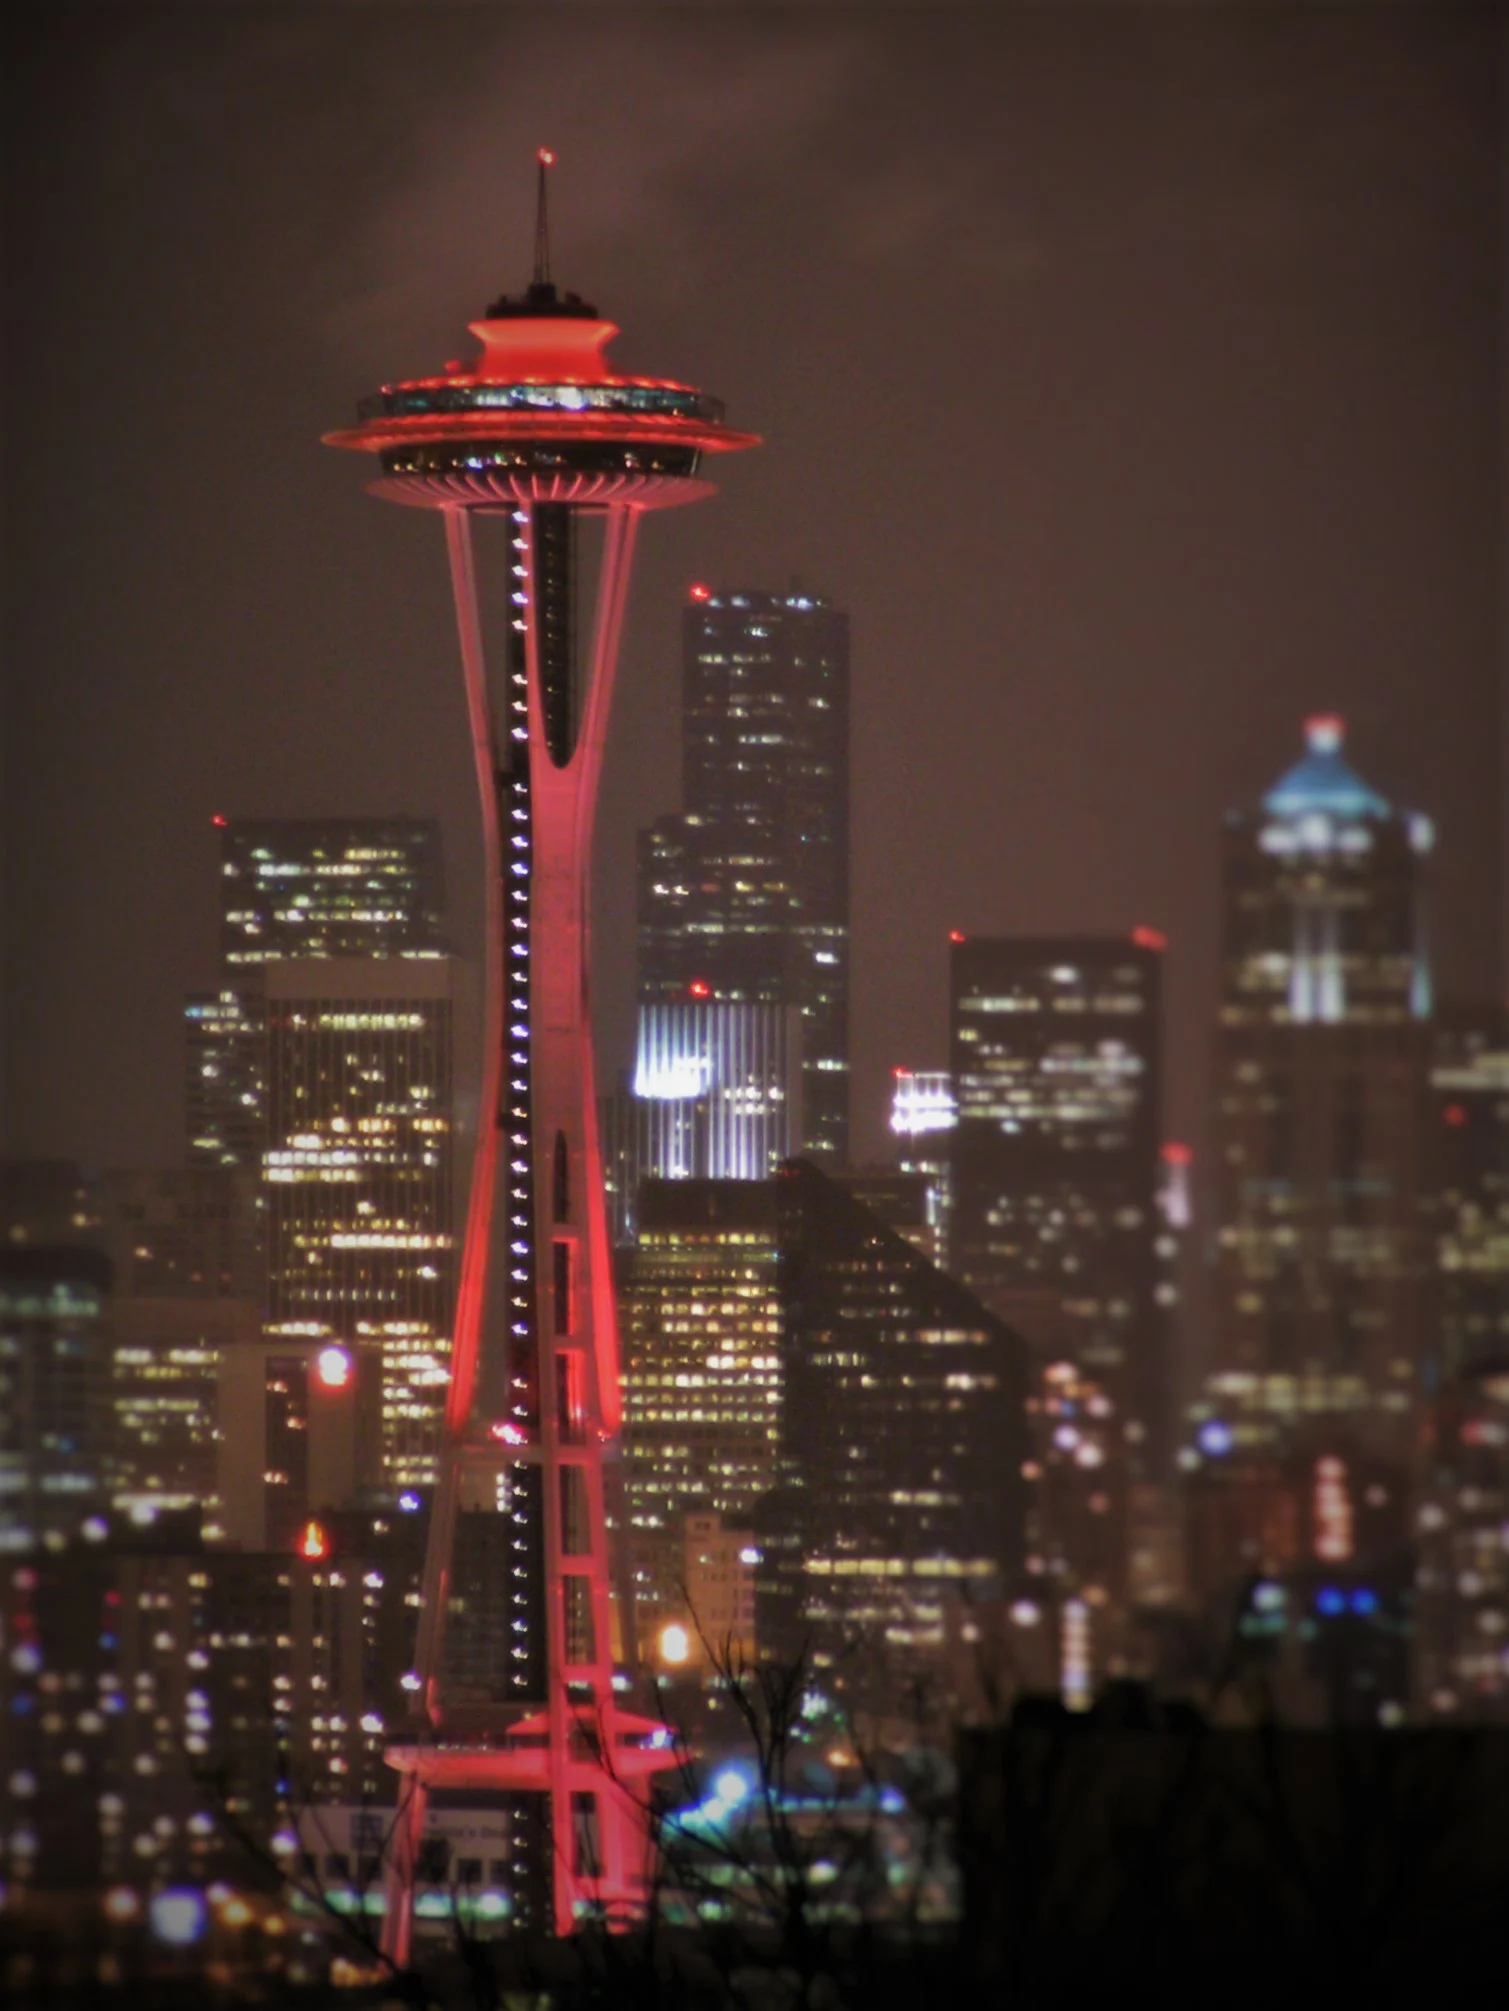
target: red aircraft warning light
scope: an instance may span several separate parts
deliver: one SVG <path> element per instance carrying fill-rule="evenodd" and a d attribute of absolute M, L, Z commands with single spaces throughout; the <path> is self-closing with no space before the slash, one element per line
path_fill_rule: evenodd
<path fill-rule="evenodd" d="M 431 1792 L 460 1789 L 546 1798 L 555 1931 L 566 1936 L 587 1920 L 628 1928 L 652 1905 L 648 1778 L 678 1762 L 667 1728 L 625 1709 L 616 1692 L 604 1473 L 622 1417 L 612 1267 L 598 1140 L 587 978 L 589 874 L 595 808 L 634 545 L 645 513 L 708 496 L 703 458 L 757 444 L 726 424 L 720 402 L 683 382 L 619 374 L 606 354 L 618 328 L 551 279 L 546 204 L 550 149 L 540 148 L 533 278 L 520 295 L 499 297 L 471 327 L 480 351 L 465 368 L 383 387 L 359 406 L 359 423 L 326 439 L 376 458 L 379 497 L 438 511 L 445 529 L 481 810 L 486 909 L 481 1107 L 502 1117 L 477 1129 L 437 1484 L 432 1503 L 411 1688 L 419 1718 L 386 1757 L 404 1780 L 386 1878 L 383 1951 L 402 1968 L 409 1960 L 419 1856 Z M 525 1554 L 545 1593 L 542 1613 L 520 1609 L 516 1645 L 538 1673 L 516 1702 L 451 1696 L 445 1630 L 485 1624 L 446 1599 L 461 1506 L 497 1501 L 499 1556 Z M 472 513 L 498 520 L 507 540 L 512 619 L 499 639 L 505 661 L 490 675 L 480 614 Z M 594 621 L 571 622 L 585 552 L 572 533 L 587 512 L 602 526 Z M 504 1407 L 506 1427 L 474 1401 L 480 1387 Z M 500 766 L 495 750 L 513 742 L 525 757 Z M 493 1298 L 507 1310 L 495 1327 L 483 1317 Z"/>
<path fill-rule="evenodd" d="M 692 584 L 689 590 L 689 598 L 693 601 L 699 603 L 705 603 L 711 600 L 713 590 L 707 585 L 701 582 Z"/>
<path fill-rule="evenodd" d="M 1139 925 L 1132 930 L 1131 937 L 1133 944 L 1141 948 L 1159 952 L 1166 950 L 1168 946 L 1168 937 L 1162 932 L 1147 925 Z"/>
<path fill-rule="evenodd" d="M 966 940 L 966 936 L 964 932 L 957 929 L 953 929 L 949 931 L 948 940 L 953 944 L 963 944 Z"/>
<path fill-rule="evenodd" d="M 711 997 L 712 987 L 707 979 L 695 978 L 688 984 L 688 994 L 695 999 L 706 999 Z"/>

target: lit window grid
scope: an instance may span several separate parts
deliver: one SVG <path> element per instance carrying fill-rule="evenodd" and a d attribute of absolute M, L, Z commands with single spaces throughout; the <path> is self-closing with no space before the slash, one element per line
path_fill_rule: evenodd
<path fill-rule="evenodd" d="M 678 1529 L 682 1516 L 694 1509 L 712 1509 L 731 1522 L 743 1519 L 775 1482 L 781 1419 L 781 1312 L 775 1292 L 775 1249 L 770 1239 L 743 1232 L 709 1235 L 646 1231 L 634 1258 L 633 1282 L 625 1297 L 624 1456 L 630 1526 L 641 1531 Z"/>
<path fill-rule="evenodd" d="M 348 823 L 295 820 L 233 823 L 223 830 L 222 944 L 226 966 L 259 965 L 280 958 L 441 954 L 439 836 L 434 824 L 420 820 L 354 820 Z"/>
<path fill-rule="evenodd" d="M 267 1053 L 270 1136 L 264 1159 L 269 1325 L 274 1330 L 326 1333 L 345 1342 L 376 1337 L 383 1353 L 383 1460 L 391 1485 L 426 1484 L 435 1477 L 436 1439 L 448 1377 L 433 1373 L 446 1354 L 454 1263 L 449 1126 L 451 1015 L 449 1001 L 364 1002 L 359 1009 L 341 1000 L 297 1000 L 270 1018 Z"/>

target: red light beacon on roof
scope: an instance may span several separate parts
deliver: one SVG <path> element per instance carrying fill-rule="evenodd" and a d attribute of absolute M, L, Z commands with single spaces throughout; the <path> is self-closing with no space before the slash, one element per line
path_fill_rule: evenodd
<path fill-rule="evenodd" d="M 689 598 L 695 603 L 705 603 L 711 600 L 712 594 L 711 588 L 704 583 L 699 582 L 691 585 L 689 589 Z"/>
<path fill-rule="evenodd" d="M 1141 948 L 1159 952 L 1166 950 L 1168 946 L 1168 938 L 1163 932 L 1145 925 L 1139 925 L 1132 930 L 1131 937 L 1133 944 Z"/>

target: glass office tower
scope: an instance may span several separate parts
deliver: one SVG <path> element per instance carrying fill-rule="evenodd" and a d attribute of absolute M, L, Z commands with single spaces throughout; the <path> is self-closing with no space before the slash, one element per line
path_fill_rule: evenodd
<path fill-rule="evenodd" d="M 975 938 L 955 943 L 952 954 L 952 1051 L 958 1122 L 948 1138 L 952 1209 L 950 1252 L 953 1267 L 987 1305 L 1008 1318 L 1033 1301 L 1050 1305 L 1056 1350 L 1110 1394 L 1123 1421 L 1145 1427 L 1157 1408 L 1162 1379 L 1158 1252 L 1161 1125 L 1161 946 L 1148 930 L 1139 937 Z"/>
<path fill-rule="evenodd" d="M 646 1004 L 704 999 L 795 1006 L 802 1018 L 803 1149 L 822 1164 L 842 1165 L 848 1152 L 849 971 L 848 748 L 848 618 L 820 597 L 803 592 L 726 591 L 695 587 L 683 617 L 683 809 L 640 834 L 638 905 L 640 997 Z"/>
<path fill-rule="evenodd" d="M 437 1471 L 437 1437 L 449 1378 L 447 1359 L 454 1272 L 451 1151 L 452 961 L 364 959 L 284 960 L 266 970 L 268 1140 L 262 1166 L 266 1217 L 267 1333 L 378 1351 L 382 1361 L 384 1478 L 394 1487 L 433 1482 Z"/>
<path fill-rule="evenodd" d="M 442 926 L 444 890 L 440 826 L 434 819 L 390 818 L 216 820 L 221 840 L 220 930 L 222 982 L 214 991 L 191 996 L 186 1007 L 189 1153 L 197 1163 L 256 1167 L 265 1139 L 264 1016 L 259 973 L 271 962 L 312 958 L 435 958 L 445 954 Z"/>
<path fill-rule="evenodd" d="M 1294 1409 L 1381 1409 L 1401 1420 L 1411 1405 L 1424 1347 L 1428 1266 L 1425 1217 L 1425 1087 L 1429 1063 L 1431 991 L 1423 912 L 1422 864 L 1433 842 L 1429 820 L 1393 807 L 1347 763 L 1340 720 L 1327 716 L 1307 721 L 1305 752 L 1252 812 L 1228 817 L 1224 846 L 1222 988 L 1217 1043 L 1214 1167 L 1218 1231 L 1216 1345 L 1231 1404 L 1279 1414 Z"/>

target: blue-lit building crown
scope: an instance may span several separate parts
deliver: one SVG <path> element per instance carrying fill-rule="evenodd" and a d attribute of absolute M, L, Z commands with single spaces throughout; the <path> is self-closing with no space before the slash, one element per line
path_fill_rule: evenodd
<path fill-rule="evenodd" d="M 1391 815 L 1391 804 L 1359 776 L 1341 752 L 1344 729 L 1342 721 L 1331 714 L 1309 718 L 1305 723 L 1306 752 L 1263 798 L 1264 808 L 1278 818 L 1298 818 L 1319 813 L 1342 820 L 1377 819 Z"/>

